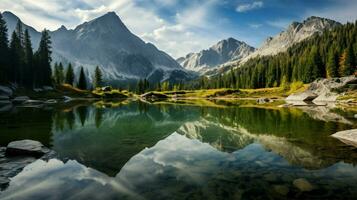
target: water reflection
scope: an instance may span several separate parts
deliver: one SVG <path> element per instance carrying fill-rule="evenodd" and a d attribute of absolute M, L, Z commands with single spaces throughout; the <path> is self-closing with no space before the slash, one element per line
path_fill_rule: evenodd
<path fill-rule="evenodd" d="M 64 162 L 54 159 L 47 162 L 40 160 L 30 165 L 11 181 L 10 187 L 0 197 L 4 199 L 120 199 L 226 199 L 287 198 L 291 199 L 300 198 L 337 198 L 342 196 L 346 199 L 352 199 L 357 193 L 355 182 L 357 178 L 357 170 L 354 166 L 340 162 L 329 167 L 316 171 L 290 165 L 284 158 L 273 152 L 266 151 L 263 146 L 258 143 L 251 144 L 240 150 L 229 153 L 220 151 L 208 144 L 194 139 L 190 139 L 177 133 L 173 133 L 150 148 L 144 149 L 129 160 L 115 177 L 111 177 L 74 161 Z M 302 177 L 309 181 L 315 189 L 311 192 L 301 193 L 293 184 L 294 180 Z M 287 193 L 283 194 L 278 190 L 283 187 L 287 189 Z M 349 186 L 349 190 L 343 189 Z"/>
<path fill-rule="evenodd" d="M 46 110 L 23 108 L 13 115 L 0 115 L 1 123 L 5 124 L 15 119 L 17 131 L 7 126 L 0 126 L 1 133 L 16 133 L 13 135 L 1 134 L 1 143 L 17 139 L 33 139 L 41 141 L 58 153 L 58 158 L 46 162 L 40 160 L 27 167 L 24 171 L 14 178 L 2 198 L 45 199 L 58 193 L 58 199 L 71 197 L 75 199 L 89 197 L 101 199 L 106 198 L 113 199 L 120 198 L 145 199 L 185 199 L 215 198 L 249 199 L 253 197 L 280 198 L 283 194 L 290 198 L 312 198 L 319 197 L 334 198 L 338 193 L 347 199 L 356 194 L 357 170 L 354 166 L 357 162 L 357 150 L 329 136 L 334 132 L 354 127 L 355 121 L 348 119 L 351 123 L 346 123 L 314 117 L 302 109 L 267 109 L 235 106 L 205 107 L 159 104 L 154 105 L 136 102 L 122 102 L 116 103 L 98 102 L 93 105 L 84 104 L 59 107 L 52 110 Z M 299 178 L 305 178 L 318 188 L 309 193 L 302 193 L 293 185 L 293 181 Z M 28 124 L 35 128 L 31 135 L 21 133 Z M 32 113 L 31 121 L 28 117 L 28 113 Z M 79 196 L 65 196 L 73 193 Z M 22 191 L 18 188 L 29 188 Z"/>

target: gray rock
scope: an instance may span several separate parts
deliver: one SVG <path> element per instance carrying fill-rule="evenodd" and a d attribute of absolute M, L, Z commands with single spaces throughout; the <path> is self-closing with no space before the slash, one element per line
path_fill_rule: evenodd
<path fill-rule="evenodd" d="M 16 97 L 13 101 L 13 103 L 17 104 L 21 104 L 29 100 L 30 100 L 30 98 L 26 96 L 20 96 Z"/>
<path fill-rule="evenodd" d="M 142 97 L 140 98 L 153 100 L 156 99 L 167 99 L 168 97 L 167 95 L 155 92 L 150 92 L 146 93 L 140 96 Z"/>
<path fill-rule="evenodd" d="M 52 99 L 48 99 L 50 100 L 45 101 L 45 104 L 56 104 L 57 102 L 57 100 Z"/>
<path fill-rule="evenodd" d="M 286 98 L 286 100 L 313 101 L 314 103 L 323 102 L 332 102 L 336 101 L 339 96 L 340 96 L 342 92 L 341 92 L 347 85 L 352 83 L 357 82 L 357 78 L 354 76 L 349 76 L 347 77 L 336 78 L 328 79 L 319 79 L 310 84 L 309 88 L 305 91 L 301 93 L 293 94 Z"/>
<path fill-rule="evenodd" d="M 304 192 L 312 191 L 314 188 L 314 187 L 310 182 L 303 178 L 298 178 L 300 179 L 296 179 L 293 181 L 293 185 L 301 191 Z"/>
<path fill-rule="evenodd" d="M 355 118 L 357 119 L 357 114 L 355 114 L 354 117 Z"/>
<path fill-rule="evenodd" d="M 65 104 L 66 103 L 72 101 L 72 98 L 68 96 L 63 96 Z"/>
<path fill-rule="evenodd" d="M 9 156 L 25 156 L 23 155 L 29 156 L 40 157 L 50 152 L 44 145 L 37 141 L 29 140 L 23 140 L 19 141 L 16 141 L 9 143 L 6 149 L 6 155 Z"/>
<path fill-rule="evenodd" d="M 40 88 L 34 88 L 33 90 L 36 92 L 42 92 L 44 90 Z"/>
<path fill-rule="evenodd" d="M 292 94 L 285 99 L 288 101 L 311 101 L 319 96 L 311 91 L 307 90 L 307 91 L 300 93 L 299 93 Z"/>
<path fill-rule="evenodd" d="M 13 92 L 11 88 L 5 86 L 1 86 L 0 84 L 0 95 L 11 96 L 13 95 Z"/>
<path fill-rule="evenodd" d="M 332 137 L 336 138 L 349 145 L 351 145 L 357 147 L 357 129 L 353 129 L 351 130 L 347 130 L 338 132 L 332 135 Z"/>

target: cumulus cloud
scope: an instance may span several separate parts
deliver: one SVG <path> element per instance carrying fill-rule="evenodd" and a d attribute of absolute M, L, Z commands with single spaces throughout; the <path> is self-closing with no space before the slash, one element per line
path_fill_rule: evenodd
<path fill-rule="evenodd" d="M 261 1 L 255 1 L 251 3 L 240 4 L 236 9 L 237 12 L 246 12 L 252 10 L 258 9 L 263 7 L 264 5 L 265 4 Z"/>

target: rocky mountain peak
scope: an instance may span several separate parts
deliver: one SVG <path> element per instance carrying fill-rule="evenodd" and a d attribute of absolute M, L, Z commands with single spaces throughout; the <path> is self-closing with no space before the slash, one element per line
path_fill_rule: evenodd
<path fill-rule="evenodd" d="M 178 59 L 177 60 L 183 67 L 189 70 L 197 72 L 202 74 L 217 67 L 222 64 L 230 61 L 237 60 L 241 59 L 254 51 L 254 48 L 250 46 L 243 42 L 237 40 L 233 38 L 228 38 L 218 42 L 218 43 L 212 46 L 208 49 L 202 51 L 198 53 L 191 53 L 185 56 Z"/>

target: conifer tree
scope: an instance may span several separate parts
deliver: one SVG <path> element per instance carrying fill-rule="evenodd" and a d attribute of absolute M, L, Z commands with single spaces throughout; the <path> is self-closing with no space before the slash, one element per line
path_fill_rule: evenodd
<path fill-rule="evenodd" d="M 331 50 L 328 55 L 328 58 L 326 66 L 326 73 L 328 78 L 338 77 L 338 58 L 336 53 L 332 50 Z"/>
<path fill-rule="evenodd" d="M 81 67 L 80 70 L 80 74 L 77 86 L 79 89 L 86 90 L 87 88 L 87 82 L 83 67 Z"/>
<path fill-rule="evenodd" d="M 45 86 L 45 85 L 49 86 L 53 84 L 51 79 L 52 75 L 51 68 L 51 60 L 52 62 L 51 53 L 52 55 L 51 46 L 51 42 L 49 34 L 47 30 L 45 29 L 42 33 L 38 51 L 36 52 L 37 62 L 38 67 L 36 73 L 38 73 L 37 79 L 37 85 L 41 86 Z"/>
<path fill-rule="evenodd" d="M 101 71 L 98 65 L 95 70 L 94 76 L 94 80 L 93 84 L 95 88 L 100 87 L 102 86 L 103 82 L 103 76 Z"/>
<path fill-rule="evenodd" d="M 7 28 L 5 20 L 4 20 L 2 15 L 0 12 L 0 82 L 4 82 L 8 80 L 8 78 L 6 75 L 9 65 L 9 51 L 8 42 Z"/>
<path fill-rule="evenodd" d="M 26 28 L 24 36 L 25 60 L 24 79 L 24 83 L 26 87 L 32 88 L 33 86 L 34 73 L 33 70 L 33 52 L 31 40 L 28 30 Z"/>
<path fill-rule="evenodd" d="M 66 83 L 73 86 L 74 80 L 75 79 L 73 67 L 72 67 L 71 63 L 69 63 L 67 69 L 66 73 L 65 82 Z"/>
<path fill-rule="evenodd" d="M 10 66 L 7 73 L 9 77 L 9 81 L 14 82 L 18 82 L 20 76 L 19 75 L 20 68 L 22 57 L 22 50 L 21 42 L 19 38 L 16 33 L 17 32 L 13 32 L 11 39 L 10 46 Z"/>

